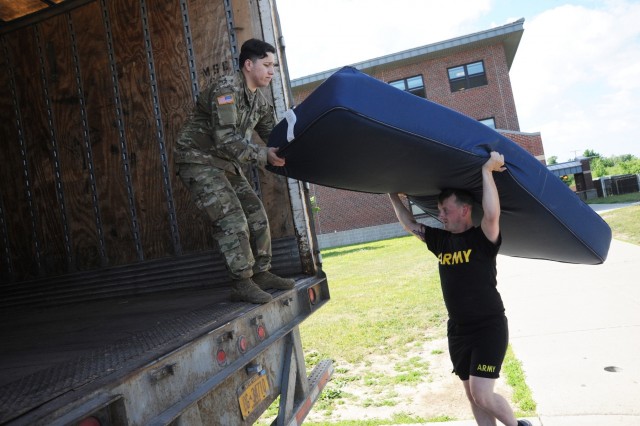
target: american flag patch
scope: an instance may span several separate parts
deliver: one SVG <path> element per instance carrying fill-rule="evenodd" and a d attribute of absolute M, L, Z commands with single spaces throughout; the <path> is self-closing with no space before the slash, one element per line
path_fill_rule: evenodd
<path fill-rule="evenodd" d="M 217 97 L 217 101 L 218 105 L 234 104 L 234 99 L 232 94 L 227 94 L 229 95 L 224 95 Z"/>

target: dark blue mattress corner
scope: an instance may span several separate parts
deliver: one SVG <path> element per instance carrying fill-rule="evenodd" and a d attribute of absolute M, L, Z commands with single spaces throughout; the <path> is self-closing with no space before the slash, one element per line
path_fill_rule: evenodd
<path fill-rule="evenodd" d="M 347 190 L 374 193 L 404 193 L 430 214 L 437 216 L 436 197 L 443 188 L 452 187 L 469 189 L 479 202 L 482 192 L 481 167 L 493 149 L 505 155 L 507 171 L 494 174 L 500 197 L 502 211 L 501 226 L 503 241 L 500 253 L 505 255 L 584 264 L 598 264 L 605 261 L 611 241 L 611 231 L 606 222 L 535 158 L 512 141 L 481 123 L 445 107 L 402 91 L 346 66 L 329 78 L 294 110 L 296 119 L 291 142 L 287 141 L 288 121 L 282 120 L 272 132 L 268 145 L 280 148 L 279 153 L 286 158 L 286 167 L 269 169 L 273 172 L 304 181 Z"/>

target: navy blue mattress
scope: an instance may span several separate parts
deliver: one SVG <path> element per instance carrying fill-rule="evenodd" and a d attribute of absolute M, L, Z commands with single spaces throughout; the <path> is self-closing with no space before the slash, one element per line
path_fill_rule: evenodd
<path fill-rule="evenodd" d="M 443 188 L 452 187 L 470 189 L 478 203 L 474 220 L 478 224 L 482 191 L 481 167 L 493 149 L 505 155 L 507 171 L 494 174 L 502 207 L 501 226 L 503 241 L 500 253 L 505 255 L 583 264 L 600 264 L 606 259 L 611 239 L 611 230 L 600 217 L 558 178 L 530 154 L 510 140 L 481 123 L 445 107 L 402 91 L 349 67 L 345 67 L 333 75 L 316 89 L 307 99 L 294 109 L 296 124 L 290 129 L 286 119 L 277 124 L 267 145 L 280 148 L 279 154 L 286 159 L 286 167 L 270 167 L 271 171 L 292 178 L 325 186 L 368 193 L 404 193 L 430 215 L 437 217 L 437 196 Z"/>

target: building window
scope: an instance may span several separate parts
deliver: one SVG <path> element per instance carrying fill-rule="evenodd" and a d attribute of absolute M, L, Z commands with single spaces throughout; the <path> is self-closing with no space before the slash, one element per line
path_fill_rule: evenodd
<path fill-rule="evenodd" d="M 454 92 L 481 86 L 487 85 L 487 80 L 484 68 L 483 61 L 481 61 L 454 67 L 448 69 L 448 73 L 451 91 Z"/>
<path fill-rule="evenodd" d="M 404 79 L 389 82 L 389 84 L 401 90 L 409 92 L 419 97 L 426 98 L 426 94 L 424 86 L 423 79 L 421 75 L 414 76 Z"/>
<path fill-rule="evenodd" d="M 496 129 L 495 123 L 495 119 L 492 117 L 490 118 L 488 118 L 480 120 L 478 121 L 493 129 Z"/>

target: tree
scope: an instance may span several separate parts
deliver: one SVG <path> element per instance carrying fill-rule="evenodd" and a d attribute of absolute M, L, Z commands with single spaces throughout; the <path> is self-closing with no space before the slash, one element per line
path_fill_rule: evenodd
<path fill-rule="evenodd" d="M 600 157 L 594 157 L 596 158 L 591 158 L 590 163 L 590 168 L 592 173 L 592 177 L 597 178 L 602 176 L 606 176 L 606 171 L 607 169 L 602 160 Z"/>
<path fill-rule="evenodd" d="M 589 158 L 594 157 L 601 157 L 600 154 L 591 149 L 586 149 L 583 154 L 583 157 Z"/>
<path fill-rule="evenodd" d="M 612 168 L 608 169 L 608 174 L 640 174 L 640 159 L 635 158 L 625 161 L 621 161 L 616 163 Z"/>
<path fill-rule="evenodd" d="M 319 213 L 320 209 L 320 208 L 318 205 L 317 200 L 315 196 L 310 196 L 310 200 L 312 212 L 313 215 L 317 215 Z"/>
<path fill-rule="evenodd" d="M 606 176 L 626 174 L 640 174 L 640 159 L 631 154 L 627 154 L 609 157 L 604 157 L 593 150 L 589 149 L 584 151 L 584 156 L 590 158 L 590 166 L 592 173 L 592 177 L 595 178 Z"/>
<path fill-rule="evenodd" d="M 557 164 L 557 156 L 552 156 L 547 159 L 547 164 L 549 165 L 553 165 Z"/>

